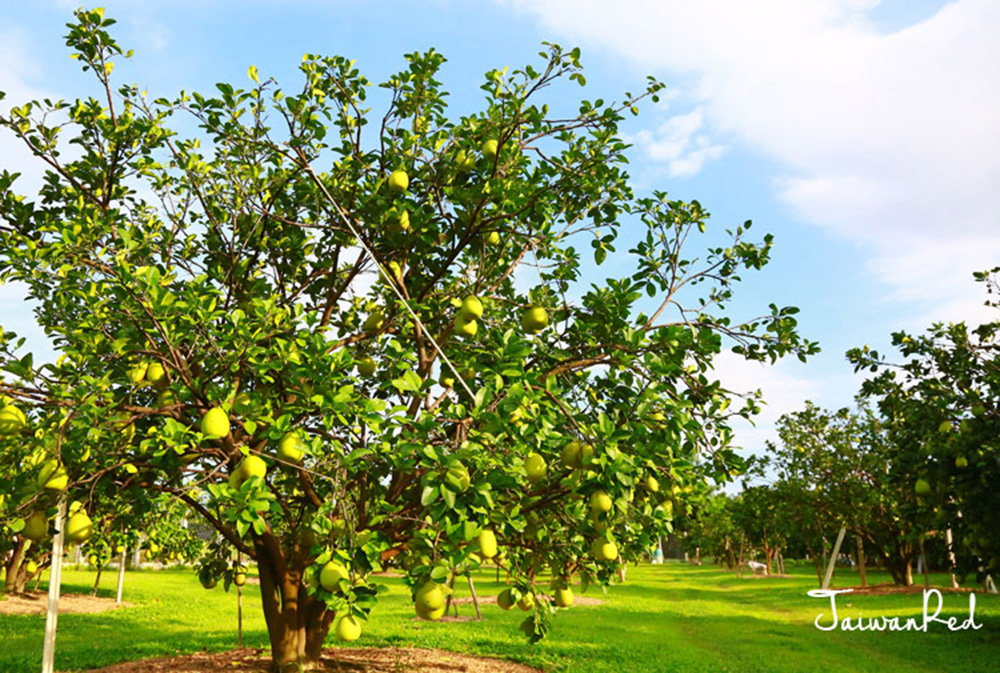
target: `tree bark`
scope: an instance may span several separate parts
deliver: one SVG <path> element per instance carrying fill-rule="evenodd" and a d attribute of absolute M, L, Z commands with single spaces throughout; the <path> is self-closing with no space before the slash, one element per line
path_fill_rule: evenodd
<path fill-rule="evenodd" d="M 93 597 L 97 597 L 99 589 L 100 582 L 103 569 L 103 566 L 98 566 L 97 573 L 92 594 Z"/>
<path fill-rule="evenodd" d="M 294 556 L 289 559 L 273 534 L 269 532 L 254 538 L 259 574 L 263 608 L 272 654 L 272 670 L 276 673 L 294 673 L 319 669 L 322 647 L 335 613 L 326 609 L 325 603 L 310 596 L 302 580 L 305 563 Z"/>
<path fill-rule="evenodd" d="M 929 569 L 927 556 L 925 550 L 924 538 L 922 536 L 919 543 L 921 564 L 923 571 L 926 588 L 930 586 Z"/>
<path fill-rule="evenodd" d="M 861 586 L 863 587 L 867 586 L 866 565 L 863 542 L 862 536 L 856 534 L 855 538 L 856 542 L 858 567 L 860 575 Z"/>
<path fill-rule="evenodd" d="M 819 561 L 819 557 L 816 552 L 815 548 L 807 544 L 806 547 L 810 557 L 814 564 L 817 575 L 818 582 L 822 587 L 823 577 L 823 567 Z"/>
<path fill-rule="evenodd" d="M 25 538 L 19 537 L 18 541 L 10 558 L 5 570 L 5 588 L 7 593 L 14 594 L 22 593 L 29 579 L 26 575 L 22 566 L 25 554 L 30 544 Z"/>

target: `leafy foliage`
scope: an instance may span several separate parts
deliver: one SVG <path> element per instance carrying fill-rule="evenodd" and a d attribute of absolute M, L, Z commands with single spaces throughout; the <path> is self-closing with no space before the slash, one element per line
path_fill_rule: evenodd
<path fill-rule="evenodd" d="M 920 480 L 928 486 L 918 501 L 922 516 L 933 526 L 953 529 L 958 570 L 981 578 L 1000 569 L 1000 541 L 995 522 L 1000 500 L 996 486 L 1000 479 L 1000 366 L 998 337 L 1000 320 L 970 328 L 964 323 L 935 323 L 922 335 L 894 332 L 891 340 L 904 360 L 895 363 L 866 347 L 854 349 L 847 354 L 857 369 L 875 373 L 863 384 L 861 394 L 877 403 L 892 443 L 890 476 L 915 492 Z M 974 274 L 987 288 L 989 307 L 1000 308 L 996 298 L 1000 267 Z"/>
<path fill-rule="evenodd" d="M 366 615 L 378 590 L 364 578 L 392 564 L 407 568 L 415 585 L 441 580 L 468 559 L 470 543 L 486 528 L 496 531 L 515 579 L 530 587 L 544 567 L 591 582 L 610 583 L 617 563 L 590 557 L 594 540 L 614 541 L 625 559 L 649 547 L 670 525 L 680 487 L 725 480 L 741 463 L 730 449 L 730 419 L 754 415 L 757 400 L 725 389 L 711 377 L 712 360 L 727 344 L 752 360 L 809 355 L 818 347 L 796 333 L 795 309 L 774 307 L 761 317 L 738 321 L 725 311 L 741 272 L 766 265 L 772 240 L 748 241 L 749 222 L 729 232 L 733 243 L 700 259 L 683 253 L 682 244 L 707 227 L 708 213 L 697 203 L 633 195 L 624 170 L 626 145 L 617 132 L 624 113 L 663 89 L 657 80 L 618 103 L 583 101 L 575 118 L 554 119 L 539 96 L 562 79 L 585 83 L 577 51 L 546 44 L 540 68 L 487 72 L 482 112 L 450 120 L 437 73 L 445 59 L 434 51 L 406 55 L 407 67 L 381 84 L 391 101 L 379 118 L 366 106 L 371 84 L 346 58 L 305 56 L 302 87 L 289 92 L 251 67 L 249 89 L 220 82 L 214 95 L 184 92 L 174 100 L 150 99 L 137 86 L 112 86 L 112 63 L 122 54 L 101 11 L 80 10 L 67 41 L 102 88 L 102 100 L 28 103 L 0 119 L 49 169 L 34 202 L 14 192 L 15 175 L 0 174 L 0 265 L 3 281 L 22 281 L 37 304 L 36 319 L 62 353 L 58 363 L 35 366 L 12 333 L 3 335 L 3 369 L 14 377 L 3 389 L 29 416 L 32 450 L 59 457 L 69 470 L 73 494 L 88 490 L 87 507 L 121 493 L 132 501 L 153 493 L 170 493 L 211 524 L 229 544 L 257 561 L 276 664 L 314 656 L 337 609 Z M 593 268 L 613 253 L 623 222 L 640 229 L 627 276 L 593 284 Z M 350 569 L 350 586 L 332 592 L 316 582 L 321 565 L 335 556 Z M 593 447 L 584 465 L 566 466 L 560 456 L 572 440 Z M 301 459 L 278 458 L 279 443 L 292 431 L 302 438 Z M 521 316 L 528 309 L 545 309 L 548 328 L 520 329 Z M 612 509 L 593 516 L 586 503 L 599 490 L 610 495 Z M 184 137 L 166 125 L 177 116 L 197 122 L 198 134 Z M 529 633 L 534 640 L 545 635 L 548 615 L 538 604 Z M 470 319 L 460 306 L 469 295 L 480 298 L 483 315 Z M 201 420 L 218 408 L 229 423 L 218 432 Z M 540 477 L 524 468 L 533 453 L 547 465 Z M 304 624 L 308 643 L 291 653 L 295 635 Z M 594 264 L 584 263 L 578 245 L 589 240 Z M 681 290 L 691 287 L 693 304 L 681 303 Z M 64 134 L 77 151 L 64 158 Z M 664 489 L 643 488 L 653 476 Z M 651 313 L 639 301 L 656 299 Z M 202 567 L 222 571 L 207 557 Z"/>

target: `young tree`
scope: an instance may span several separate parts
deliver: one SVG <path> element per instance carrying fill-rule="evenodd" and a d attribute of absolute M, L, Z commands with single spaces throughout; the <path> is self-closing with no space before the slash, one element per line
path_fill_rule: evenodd
<path fill-rule="evenodd" d="M 730 231 L 731 243 L 693 258 L 681 246 L 706 225 L 709 214 L 698 204 L 632 194 L 623 167 L 627 146 L 617 132 L 623 114 L 663 87 L 657 82 L 618 103 L 583 101 L 574 117 L 556 117 L 539 97 L 562 80 L 584 83 L 577 52 L 549 45 L 539 68 L 487 73 L 482 111 L 451 121 L 436 73 L 445 59 L 435 52 L 408 54 L 406 68 L 383 84 L 389 104 L 378 118 L 366 107 L 371 85 L 346 58 L 305 56 L 302 88 L 289 93 L 250 69 L 251 88 L 219 84 L 217 94 L 151 100 L 137 87 L 112 85 L 113 60 L 122 54 L 101 11 L 79 11 L 67 41 L 100 85 L 101 99 L 28 103 L 0 119 L 49 169 L 35 201 L 15 194 L 13 174 L 0 175 L 0 264 L 4 279 L 22 281 L 37 304 L 36 318 L 63 354 L 58 363 L 40 367 L 13 350 L 15 335 L 4 333 L 4 368 L 17 377 L 2 388 L 29 417 L 14 441 L 54 434 L 75 494 L 106 482 L 127 490 L 172 493 L 257 564 L 275 670 L 312 669 L 335 616 L 363 620 L 378 598 L 368 573 L 392 563 L 408 569 L 419 613 L 434 619 L 440 581 L 476 547 L 486 555 L 491 534 L 499 540 L 516 581 L 532 592 L 538 569 L 610 583 L 619 555 L 647 548 L 671 522 L 666 501 L 680 477 L 723 480 L 738 459 L 730 449 L 730 417 L 754 414 L 757 402 L 726 390 L 710 377 L 713 359 L 725 345 L 754 360 L 811 355 L 817 347 L 797 334 L 793 307 L 740 321 L 725 311 L 741 272 L 764 267 L 773 241 L 747 241 L 748 222 Z M 625 276 L 599 281 L 577 246 L 589 243 L 595 266 L 607 259 L 625 222 L 634 241 Z M 522 627 L 534 640 L 545 635 L 549 606 L 539 599 Z M 196 119 L 202 134 L 183 139 L 166 125 L 177 114 Z M 635 499 L 649 476 L 665 486 Z M 62 154 L 65 134 L 76 147 L 75 159 Z M 205 560 L 202 572 L 219 572 L 219 564 Z M 86 445 L 91 454 L 86 462 L 73 452 Z"/>
<path fill-rule="evenodd" d="M 772 574 L 772 562 L 776 560 L 776 555 L 782 545 L 782 537 L 783 519 L 781 511 L 782 503 L 779 499 L 779 491 L 771 485 L 746 486 L 736 501 L 733 513 L 733 524 L 740 530 L 745 542 L 750 548 L 763 552 L 768 575 Z"/>

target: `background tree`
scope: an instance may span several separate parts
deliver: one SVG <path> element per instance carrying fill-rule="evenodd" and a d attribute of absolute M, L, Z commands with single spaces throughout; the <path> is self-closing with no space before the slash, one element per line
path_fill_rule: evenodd
<path fill-rule="evenodd" d="M 735 525 L 733 515 L 736 505 L 733 498 L 723 493 L 716 493 L 696 505 L 679 523 L 682 533 L 682 545 L 689 555 L 697 558 L 704 554 L 712 557 L 715 563 L 724 564 L 731 570 L 737 568 L 739 546 L 742 533 Z"/>
<path fill-rule="evenodd" d="M 734 504 L 733 523 L 741 532 L 741 541 L 747 548 L 741 555 L 741 560 L 747 558 L 746 551 L 759 550 L 763 555 L 768 574 L 772 574 L 772 564 L 784 541 L 782 533 L 782 518 L 780 514 L 782 504 L 778 497 L 778 491 L 771 485 L 745 485 L 742 492 Z"/>
<path fill-rule="evenodd" d="M 783 415 L 777 424 L 780 444 L 769 446 L 780 481 L 802 529 L 812 531 L 812 540 L 824 535 L 832 537 L 840 526 L 845 526 L 869 544 L 898 584 L 912 585 L 912 562 L 919 553 L 921 536 L 924 532 L 915 497 L 910 489 L 892 477 L 894 448 L 879 419 L 871 410 L 863 407 L 853 412 L 845 407 L 832 413 L 807 402 L 805 409 Z M 816 549 L 808 542 L 812 558 L 818 558 Z M 806 511 L 818 513 L 820 517 L 811 517 Z"/>
<path fill-rule="evenodd" d="M 257 562 L 275 670 L 312 668 L 335 617 L 363 620 L 378 598 L 368 574 L 392 563 L 407 568 L 419 614 L 434 619 L 442 580 L 487 530 L 499 539 L 516 583 L 531 593 L 544 566 L 586 582 L 610 583 L 619 557 L 648 547 L 672 520 L 664 501 L 680 481 L 723 480 L 739 461 L 730 448 L 730 418 L 756 413 L 756 400 L 724 390 L 710 375 L 713 359 L 725 346 L 759 361 L 813 353 L 817 347 L 797 334 L 793 307 L 742 320 L 725 311 L 741 272 L 766 265 L 772 240 L 747 241 L 748 222 L 729 231 L 730 242 L 697 259 L 681 249 L 709 220 L 701 204 L 633 194 L 623 168 L 627 146 L 617 132 L 624 113 L 663 88 L 657 81 L 619 103 L 584 100 L 571 118 L 555 116 L 539 97 L 560 81 L 584 82 L 577 52 L 548 45 L 539 68 L 486 73 L 482 111 L 451 121 L 436 73 L 445 59 L 434 51 L 406 55 L 408 67 L 382 84 L 388 105 L 377 118 L 367 106 L 371 85 L 346 58 L 305 56 L 301 89 L 286 92 L 251 68 L 249 90 L 219 83 L 216 96 L 182 93 L 176 100 L 148 99 L 138 87 L 112 85 L 113 60 L 122 54 L 101 11 L 79 11 L 66 40 L 99 84 L 100 99 L 28 103 L 0 119 L 49 169 L 37 200 L 15 193 L 13 174 L 0 174 L 0 263 L 3 279 L 24 282 L 37 305 L 36 318 L 63 356 L 57 363 L 36 367 L 5 331 L 3 367 L 15 377 L 2 387 L 27 418 L 6 441 L 59 435 L 52 455 L 68 469 L 71 492 L 171 493 L 216 529 L 226 542 Z M 599 280 L 576 246 L 589 244 L 596 266 L 613 253 L 623 223 L 633 241 L 625 276 Z M 521 627 L 535 640 L 547 631 L 549 604 L 539 599 Z M 184 139 L 165 125 L 176 115 L 195 119 L 201 133 Z M 220 571 L 220 547 L 210 548 L 200 567 L 203 583 Z M 635 498 L 650 475 L 665 487 Z M 77 151 L 66 157 L 64 135 Z"/>
<path fill-rule="evenodd" d="M 899 332 L 892 334 L 892 343 L 904 359 L 895 363 L 866 347 L 855 349 L 847 354 L 858 370 L 866 369 L 876 374 L 862 384 L 862 395 L 878 404 L 890 442 L 891 468 L 887 477 L 917 497 L 917 507 L 925 528 L 943 531 L 949 528 L 954 532 L 957 571 L 983 579 L 987 573 L 1000 571 L 1000 536 L 996 524 L 996 512 L 1000 510 L 1000 387 L 1000 365 L 998 336 L 1000 320 L 970 328 L 964 323 L 935 323 L 922 336 Z M 987 288 L 987 306 L 999 309 L 997 280 L 999 267 L 974 275 Z"/>

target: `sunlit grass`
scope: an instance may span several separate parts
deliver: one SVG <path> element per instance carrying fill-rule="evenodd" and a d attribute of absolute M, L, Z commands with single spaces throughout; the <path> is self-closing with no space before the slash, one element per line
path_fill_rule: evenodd
<path fill-rule="evenodd" d="M 430 623 L 414 621 L 408 591 L 400 578 L 380 578 L 390 589 L 367 624 L 359 646 L 414 645 L 511 658 L 550 670 L 617 673 L 689 671 L 786 672 L 979 672 L 994 671 L 1000 656 L 1000 600 L 995 596 L 977 595 L 976 619 L 982 630 L 950 632 L 942 625 L 933 625 L 929 633 L 822 632 L 812 625 L 819 613 L 828 613 L 829 600 L 809 598 L 805 592 L 818 586 L 812 567 L 795 566 L 789 578 L 738 577 L 715 567 L 672 564 L 630 568 L 628 582 L 603 594 L 595 588 L 586 594 L 604 600 L 602 605 L 576 607 L 557 615 L 550 639 L 536 647 L 526 643 L 516 628 L 525 615 L 517 610 L 507 612 L 486 604 L 482 622 Z M 192 570 L 128 572 L 124 597 L 135 606 L 119 611 L 91 615 L 65 615 L 60 618 L 57 669 L 80 670 L 129 659 L 232 648 L 236 643 L 236 596 L 219 587 L 209 592 L 201 588 Z M 0 617 L 0 673 L 28 673 L 39 669 L 44 617 Z M 838 597 L 839 616 L 912 616 L 922 614 L 922 594 L 847 595 Z M 244 643 L 266 648 L 267 640 L 256 587 L 248 586 L 244 596 Z M 66 571 L 67 591 L 85 592 L 94 581 L 92 571 Z M 944 616 L 967 617 L 967 594 L 945 594 Z M 493 572 L 482 572 L 476 579 L 477 592 L 486 597 L 500 591 Z M 839 571 L 833 585 L 840 587 L 857 583 L 855 573 Z M 115 580 L 113 571 L 102 578 L 102 595 L 112 596 Z M 887 575 L 871 571 L 871 583 L 888 581 Z M 931 582 L 945 586 L 948 577 L 936 574 Z M 459 583 L 459 595 L 469 595 L 465 583 Z M 462 614 L 472 614 L 472 605 L 463 605 Z"/>

